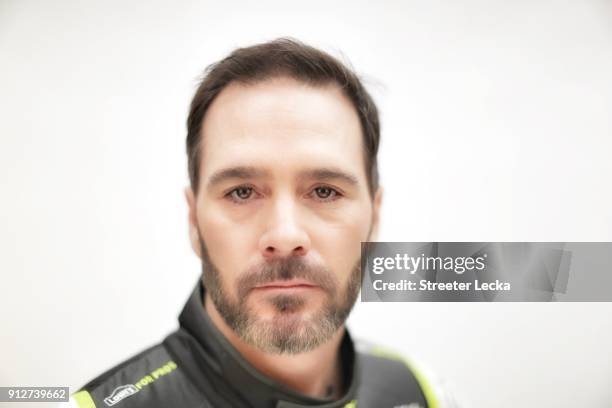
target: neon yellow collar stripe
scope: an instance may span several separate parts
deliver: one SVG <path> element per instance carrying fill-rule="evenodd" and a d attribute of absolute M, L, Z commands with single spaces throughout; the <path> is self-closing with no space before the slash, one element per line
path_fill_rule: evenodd
<path fill-rule="evenodd" d="M 369 351 L 370 354 L 395 360 L 400 361 L 410 368 L 415 377 L 422 389 L 426 401 L 429 408 L 439 408 L 440 406 L 435 391 L 429 382 L 421 372 L 405 358 L 401 355 L 383 348 L 384 347 L 376 346 Z"/>
<path fill-rule="evenodd" d="M 72 395 L 72 397 L 76 403 L 79 408 L 96 408 L 96 406 L 91 396 L 88 391 L 81 391 L 76 393 Z"/>

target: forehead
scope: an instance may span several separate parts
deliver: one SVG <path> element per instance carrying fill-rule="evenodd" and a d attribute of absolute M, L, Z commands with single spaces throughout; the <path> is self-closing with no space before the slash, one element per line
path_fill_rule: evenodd
<path fill-rule="evenodd" d="M 205 178 L 219 168 L 240 165 L 263 167 L 270 170 L 288 171 L 302 167 L 330 166 L 344 168 L 361 177 L 365 177 L 362 135 L 358 116 L 351 102 L 335 85 L 313 86 L 288 78 L 277 78 L 253 84 L 231 83 L 215 98 L 205 117 L 202 128 L 203 144 L 201 178 Z"/>

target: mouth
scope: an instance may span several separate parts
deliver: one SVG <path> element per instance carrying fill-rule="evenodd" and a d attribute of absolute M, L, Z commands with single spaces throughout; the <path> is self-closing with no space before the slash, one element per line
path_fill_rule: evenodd
<path fill-rule="evenodd" d="M 318 286 L 309 281 L 301 279 L 293 279 L 289 280 L 275 281 L 265 283 L 257 286 L 253 289 L 264 290 L 279 290 L 288 291 L 303 290 L 314 289 L 318 288 Z"/>

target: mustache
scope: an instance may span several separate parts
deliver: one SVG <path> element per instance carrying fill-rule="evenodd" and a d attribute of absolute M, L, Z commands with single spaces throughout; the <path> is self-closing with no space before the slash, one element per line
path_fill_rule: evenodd
<path fill-rule="evenodd" d="M 334 274 L 326 268 L 318 265 L 312 265 L 306 262 L 303 258 L 294 256 L 286 258 L 280 258 L 268 261 L 251 268 L 239 278 L 237 284 L 238 294 L 242 300 L 250 290 L 256 286 L 276 281 L 285 281 L 293 279 L 302 279 L 307 280 L 320 287 L 327 292 L 333 295 L 337 287 L 337 282 Z"/>

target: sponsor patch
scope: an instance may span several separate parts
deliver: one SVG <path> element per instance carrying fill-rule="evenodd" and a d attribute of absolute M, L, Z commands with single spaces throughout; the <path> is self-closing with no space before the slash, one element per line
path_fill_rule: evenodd
<path fill-rule="evenodd" d="M 135 394 L 158 379 L 174 371 L 178 366 L 172 361 L 168 361 L 166 364 L 152 371 L 133 384 L 128 384 L 117 387 L 113 391 L 108 397 L 104 398 L 104 401 L 107 406 L 112 406 L 129 397 Z"/>

